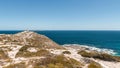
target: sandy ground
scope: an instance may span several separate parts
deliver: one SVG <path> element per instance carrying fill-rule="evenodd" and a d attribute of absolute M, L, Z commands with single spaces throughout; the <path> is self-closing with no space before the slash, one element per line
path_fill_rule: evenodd
<path fill-rule="evenodd" d="M 100 60 L 94 60 L 93 58 L 89 58 L 92 60 L 98 63 L 104 68 L 120 68 L 120 62 L 112 62 Z M 72 53 L 70 54 L 63 54 L 67 57 L 72 58 L 82 63 L 84 63 L 83 58 L 81 55 L 77 54 L 77 49 L 71 48 L 70 47 L 66 48 L 68 50 L 66 51 L 69 51 Z M 62 54 L 62 52 L 67 50 L 50 50 L 49 50 L 51 53 L 59 55 L 60 54 Z M 87 68 L 88 64 L 87 64 L 82 68 Z"/>
<path fill-rule="evenodd" d="M 96 60 L 96 62 L 97 62 L 103 66 L 103 68 L 120 68 L 120 62 L 108 62 L 108 61 Z"/>
<path fill-rule="evenodd" d="M 11 48 L 12 50 L 8 52 L 8 56 L 12 59 L 12 62 L 10 63 L 6 63 L 5 67 L 6 66 L 7 66 L 11 64 L 12 63 L 19 63 L 25 61 L 26 62 L 31 59 L 37 59 L 46 58 L 44 57 L 35 57 L 25 58 L 21 57 L 15 58 L 15 56 L 19 50 L 22 46 L 16 45 L 11 45 L 13 46 L 9 45 L 0 45 L 0 47 L 5 47 L 6 46 L 10 47 L 11 46 L 10 50 Z M 65 47 L 66 49 L 67 50 L 63 49 L 65 50 L 57 49 L 46 49 L 49 51 L 54 54 L 59 55 L 63 53 L 63 51 L 68 51 L 72 53 L 70 54 L 63 54 L 67 57 L 72 58 L 82 63 L 84 63 L 83 57 L 81 55 L 77 54 L 78 50 L 79 49 L 69 47 Z M 103 68 L 120 68 L 120 62 L 112 62 L 100 60 L 97 60 L 93 59 L 94 61 L 99 63 Z M 32 52 L 36 52 L 36 49 L 33 48 L 29 48 L 28 51 Z M 87 63 L 83 68 L 87 68 L 87 64 L 88 65 Z M 32 66 L 29 66 L 29 68 L 32 68 Z M 0 68 L 2 68 L 2 66 L 0 66 Z"/>

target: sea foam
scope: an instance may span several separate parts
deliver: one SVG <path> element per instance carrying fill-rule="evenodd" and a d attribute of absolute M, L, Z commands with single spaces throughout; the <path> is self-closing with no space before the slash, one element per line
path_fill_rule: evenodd
<path fill-rule="evenodd" d="M 92 46 L 85 45 L 75 44 L 65 44 L 62 46 L 78 46 L 86 48 L 90 50 L 96 50 L 94 51 L 105 53 L 113 55 L 117 54 L 114 50 L 110 49 L 103 48 L 99 48 Z"/>

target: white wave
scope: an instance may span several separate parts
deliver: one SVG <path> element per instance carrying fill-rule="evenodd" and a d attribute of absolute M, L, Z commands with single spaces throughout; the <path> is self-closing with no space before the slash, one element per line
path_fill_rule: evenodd
<path fill-rule="evenodd" d="M 118 54 L 113 50 L 111 49 L 99 48 L 91 46 L 84 45 L 76 44 L 65 44 L 62 46 L 79 46 L 84 47 L 90 50 L 94 50 L 100 52 L 109 54 L 113 55 Z"/>

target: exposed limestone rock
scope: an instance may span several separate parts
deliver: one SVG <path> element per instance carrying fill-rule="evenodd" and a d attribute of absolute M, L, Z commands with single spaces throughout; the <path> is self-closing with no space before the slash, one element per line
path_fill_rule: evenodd
<path fill-rule="evenodd" d="M 119 60 L 120 58 L 118 57 L 114 57 L 110 55 L 102 54 L 101 53 L 97 51 L 93 51 L 88 49 L 84 47 L 78 46 L 60 46 L 56 43 L 47 37 L 43 35 L 35 33 L 36 32 L 29 31 L 26 31 L 15 34 L 0 34 L 0 68 L 119 68 L 120 66 Z M 114 65 L 113 67 L 108 64 Z M 87 50 L 88 52 L 85 51 Z M 105 61 L 103 60 L 106 59 Z M 112 62 L 109 62 L 110 61 Z"/>

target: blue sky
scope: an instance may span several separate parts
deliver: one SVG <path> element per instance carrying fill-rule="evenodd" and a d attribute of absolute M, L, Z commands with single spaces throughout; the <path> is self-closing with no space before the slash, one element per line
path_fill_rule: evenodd
<path fill-rule="evenodd" d="M 25 29 L 34 30 L 120 30 L 120 0 L 0 0 L 0 30 L 27 30 Z"/>

